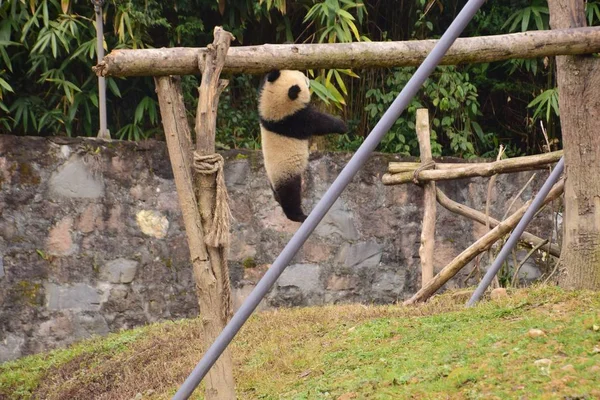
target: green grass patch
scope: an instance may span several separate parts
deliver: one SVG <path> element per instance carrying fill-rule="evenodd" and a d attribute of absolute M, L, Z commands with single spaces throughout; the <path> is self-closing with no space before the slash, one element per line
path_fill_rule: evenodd
<path fill-rule="evenodd" d="M 235 340 L 232 347 L 238 396 L 243 399 L 386 399 L 407 398 L 430 399 L 490 399 L 523 398 L 533 399 L 600 398 L 600 331 L 600 295 L 588 292 L 568 292 L 552 287 L 538 287 L 511 292 L 509 298 L 496 302 L 486 301 L 471 309 L 465 309 L 463 300 L 448 293 L 418 307 L 348 305 L 275 310 L 254 315 Z M 141 393 L 144 399 L 168 399 L 202 356 L 202 338 L 198 319 L 163 323 L 84 342 L 64 350 L 28 357 L 0 366 L 0 398 L 89 399 L 93 398 L 130 399 Z M 532 328 L 544 330 L 545 335 L 531 338 L 528 333 Z M 202 390 L 197 390 L 193 398 L 202 398 Z"/>

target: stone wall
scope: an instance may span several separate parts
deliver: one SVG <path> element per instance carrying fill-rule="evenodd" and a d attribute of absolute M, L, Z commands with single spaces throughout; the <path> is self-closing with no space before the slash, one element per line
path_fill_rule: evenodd
<path fill-rule="evenodd" d="M 165 143 L 150 141 L 141 143 L 117 142 L 106 143 L 81 139 L 16 137 L 0 135 L 0 361 L 71 343 L 79 339 L 165 319 L 192 317 L 198 313 L 188 256 L 187 244 Z M 418 250 L 420 230 L 422 190 L 414 185 L 386 187 L 379 182 L 388 162 L 399 158 L 376 153 L 339 199 L 275 285 L 262 307 L 312 305 L 341 302 L 390 303 L 405 299 L 415 292 L 420 282 Z M 236 308 L 300 226 L 286 219 L 272 196 L 258 151 L 226 152 L 226 177 L 234 220 L 229 258 Z M 438 208 L 435 265 L 438 270 L 483 233 L 485 228 Z M 347 153 L 313 154 L 305 179 L 305 209 L 310 211 L 351 157 Z M 439 184 L 451 198 L 483 210 L 487 179 L 449 181 Z M 493 215 L 500 218 L 509 201 L 531 176 L 531 172 L 499 176 L 493 196 Z M 531 232 L 550 232 L 550 219 L 547 214 L 536 219 Z M 519 207 L 548 174 L 539 171 L 535 182 L 516 203 Z M 445 287 L 464 286 L 465 271 Z"/>

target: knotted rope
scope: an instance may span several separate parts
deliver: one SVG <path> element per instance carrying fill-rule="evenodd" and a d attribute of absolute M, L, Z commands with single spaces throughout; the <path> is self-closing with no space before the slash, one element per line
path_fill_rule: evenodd
<path fill-rule="evenodd" d="M 418 185 L 420 184 L 419 177 L 419 173 L 424 170 L 433 169 L 435 169 L 435 163 L 432 159 L 429 162 L 423 163 L 414 171 L 413 178 L 413 182 Z"/>
<path fill-rule="evenodd" d="M 228 203 L 228 195 L 225 184 L 223 167 L 224 163 L 224 158 L 219 154 L 201 155 L 194 151 L 193 159 L 194 157 L 193 166 L 195 171 L 200 174 L 209 175 L 216 173 L 216 191 L 215 206 L 212 214 L 212 220 L 205 236 L 205 243 L 210 246 L 214 247 L 225 246 L 229 243 L 229 231 L 231 214 Z"/>
<path fill-rule="evenodd" d="M 193 168 L 197 173 L 207 175 L 216 174 L 216 193 L 214 209 L 212 211 L 212 220 L 206 230 L 204 240 L 205 244 L 214 248 L 218 248 L 221 253 L 221 271 L 224 302 L 223 316 L 225 323 L 231 316 L 231 293 L 229 275 L 229 270 L 227 264 L 227 257 L 229 241 L 229 233 L 231 214 L 228 202 L 229 200 L 225 183 L 223 167 L 224 165 L 224 158 L 219 154 L 201 155 L 194 151 L 193 158 Z"/>

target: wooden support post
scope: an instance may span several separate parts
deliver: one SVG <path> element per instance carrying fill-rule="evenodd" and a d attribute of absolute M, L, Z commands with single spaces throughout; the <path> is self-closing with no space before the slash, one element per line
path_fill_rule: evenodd
<path fill-rule="evenodd" d="M 476 256 L 488 248 L 499 239 L 513 229 L 524 215 L 532 200 L 529 200 L 518 210 L 508 218 L 493 229 L 470 246 L 445 267 L 424 287 L 409 299 L 404 302 L 404 305 L 409 305 L 427 300 L 429 298 Z M 543 204 L 546 204 L 559 196 L 563 192 L 564 186 L 564 178 L 552 188 L 545 200 Z"/>
<path fill-rule="evenodd" d="M 202 321 L 203 346 L 206 350 L 224 328 L 231 307 L 226 256 L 227 247 L 225 238 L 229 232 L 214 233 L 217 223 L 212 217 L 220 210 L 228 211 L 228 204 L 217 204 L 227 200 L 223 197 L 224 183 L 222 179 L 222 158 L 214 152 L 214 137 L 218 97 L 225 85 L 219 82 L 220 70 L 232 36 L 217 26 L 212 51 L 205 56 L 208 60 L 202 80 L 198 110 L 197 139 L 197 149 L 192 158 L 192 143 L 179 78 L 171 77 L 155 77 L 162 120 L 187 236 Z M 233 365 L 230 350 L 226 349 L 208 373 L 205 380 L 205 398 L 209 400 L 223 399 L 232 400 L 236 398 L 233 374 Z M 200 184 L 199 190 L 194 190 L 194 181 Z"/>
<path fill-rule="evenodd" d="M 436 186 L 434 181 L 424 183 L 424 209 L 421 236 L 421 242 L 419 250 L 422 272 L 422 288 L 433 278 L 434 274 L 433 256 L 435 240 L 436 202 Z M 419 145 L 422 166 L 432 163 L 428 109 L 417 109 L 416 116 L 416 129 Z"/>

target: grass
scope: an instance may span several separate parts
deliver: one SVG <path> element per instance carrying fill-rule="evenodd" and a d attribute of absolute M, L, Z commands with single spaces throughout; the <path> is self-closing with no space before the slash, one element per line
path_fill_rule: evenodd
<path fill-rule="evenodd" d="M 486 301 L 471 309 L 464 309 L 464 298 L 448 293 L 418 307 L 348 305 L 275 310 L 254 315 L 232 344 L 238 395 L 241 399 L 497 399 L 517 398 L 536 399 L 600 399 L 600 297 L 597 293 L 564 291 L 553 287 L 537 287 L 511 292 L 509 298 L 498 301 Z M 15 399 L 40 398 L 47 399 L 131 399 L 141 392 L 143 399 L 168 399 L 199 360 L 202 353 L 198 319 L 157 324 L 87 341 L 65 349 L 28 357 L 0 365 L 0 398 Z M 544 330 L 545 335 L 531 338 L 527 333 L 533 328 Z M 203 398 L 200 388 L 193 398 Z"/>

